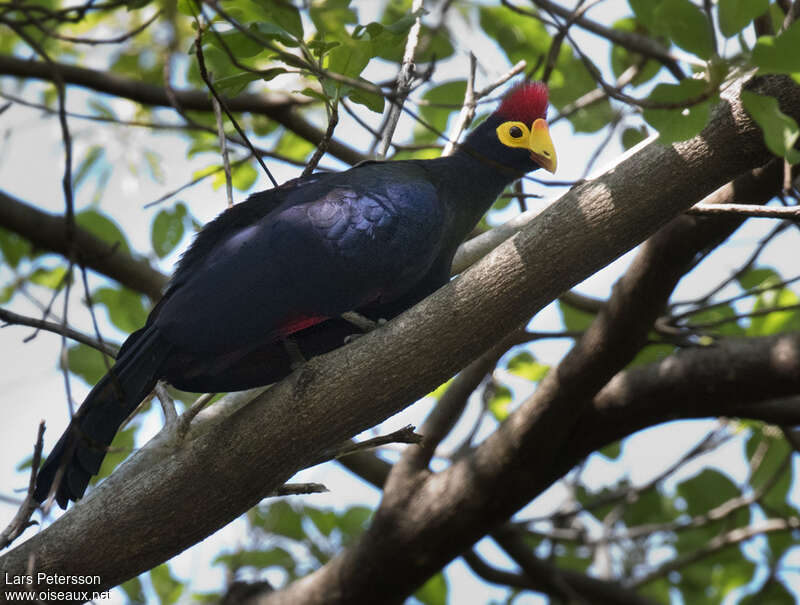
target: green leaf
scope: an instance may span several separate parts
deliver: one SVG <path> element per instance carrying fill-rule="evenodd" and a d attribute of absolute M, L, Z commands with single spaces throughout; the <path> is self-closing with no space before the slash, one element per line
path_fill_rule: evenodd
<path fill-rule="evenodd" d="M 103 460 L 100 470 L 91 480 L 92 486 L 99 480 L 110 475 L 118 465 L 124 461 L 133 451 L 135 434 L 139 427 L 130 425 L 116 433 Z"/>
<path fill-rule="evenodd" d="M 377 113 L 382 113 L 385 105 L 385 100 L 383 96 L 373 92 L 353 87 L 347 96 L 355 103 L 360 104 Z M 367 82 L 361 78 L 358 79 L 362 81 Z"/>
<path fill-rule="evenodd" d="M 677 486 L 677 492 L 687 503 L 687 512 L 691 517 L 705 512 L 733 498 L 742 495 L 739 489 L 728 476 L 716 470 L 707 468 L 691 478 L 684 481 Z"/>
<path fill-rule="evenodd" d="M 628 0 L 629 5 L 639 22 L 644 26 L 652 33 L 660 33 L 664 32 L 663 24 L 657 16 L 656 12 L 663 0 Z"/>
<path fill-rule="evenodd" d="M 746 334 L 750 336 L 765 336 L 787 332 L 800 330 L 800 309 L 770 312 L 764 315 L 758 315 L 751 318 Z M 782 307 L 800 304 L 800 298 L 791 290 L 787 288 L 764 292 L 757 297 L 752 311 L 759 311 L 776 307 Z"/>
<path fill-rule="evenodd" d="M 222 564 L 229 568 L 232 572 L 244 567 L 251 567 L 257 570 L 262 570 L 272 567 L 281 567 L 291 574 L 295 571 L 296 562 L 289 552 L 284 549 L 279 547 L 275 547 L 267 550 L 242 550 L 232 553 L 219 555 L 213 560 L 214 564 Z"/>
<path fill-rule="evenodd" d="M 186 205 L 179 201 L 172 210 L 164 209 L 158 212 L 152 223 L 151 230 L 151 242 L 154 250 L 160 259 L 166 257 L 183 239 L 188 215 Z"/>
<path fill-rule="evenodd" d="M 266 50 L 265 46 L 259 41 L 239 30 L 234 30 L 226 32 L 207 36 L 208 43 L 227 56 L 229 53 L 238 60 L 253 57 Z M 204 58 L 207 58 L 208 49 L 209 45 L 204 51 Z"/>
<path fill-rule="evenodd" d="M 594 319 L 595 315 L 578 309 L 560 300 L 559 299 L 557 306 L 560 313 L 566 330 L 582 332 L 586 330 L 590 326 Z"/>
<path fill-rule="evenodd" d="M 653 487 L 638 495 L 640 496 L 626 508 L 622 518 L 629 527 L 653 523 L 662 523 L 672 521 L 679 517 L 679 512 L 675 507 L 673 499 L 661 493 L 657 487 Z"/>
<path fill-rule="evenodd" d="M 638 128 L 629 127 L 624 130 L 621 137 L 623 147 L 627 150 L 633 147 L 649 136 L 649 134 L 646 126 L 643 125 Z"/>
<path fill-rule="evenodd" d="M 496 42 L 502 49 L 512 64 L 516 63 L 521 60 L 526 60 L 529 65 L 534 65 L 539 57 L 546 56 L 550 46 L 551 38 L 544 26 L 540 21 L 530 18 L 524 18 L 507 8 L 499 6 L 481 6 L 479 10 L 481 27 L 487 36 Z"/>
<path fill-rule="evenodd" d="M 531 381 L 538 382 L 546 375 L 550 368 L 548 365 L 537 362 L 531 353 L 525 351 L 514 356 L 507 364 L 507 369 L 512 373 Z"/>
<path fill-rule="evenodd" d="M 103 287 L 95 291 L 92 296 L 94 302 L 105 306 L 108 312 L 110 320 L 117 328 L 124 332 L 130 333 L 142 327 L 146 321 L 148 312 L 139 293 L 124 287 L 115 288 Z"/>
<path fill-rule="evenodd" d="M 367 526 L 372 515 L 372 511 L 367 507 L 363 506 L 354 506 L 347 509 L 343 515 L 341 515 L 338 525 L 340 530 L 345 538 L 345 542 L 350 543 L 363 533 Z"/>
<path fill-rule="evenodd" d="M 29 279 L 33 283 L 54 290 L 64 285 L 68 268 L 64 265 L 58 265 L 50 269 L 42 268 L 36 269 Z"/>
<path fill-rule="evenodd" d="M 84 344 L 77 344 L 69 347 L 67 354 L 67 367 L 73 373 L 81 377 L 87 384 L 92 385 L 96 384 L 106 372 L 108 367 L 103 359 L 103 355 L 98 351 Z M 113 361 L 109 360 L 109 367 Z"/>
<path fill-rule="evenodd" d="M 296 511 L 285 501 L 278 501 L 268 505 L 254 509 L 248 514 L 250 521 L 254 526 L 259 527 L 268 533 L 275 534 L 299 541 L 305 538 L 305 533 L 302 527 L 302 516 Z"/>
<path fill-rule="evenodd" d="M 758 456 L 760 463 L 750 478 L 750 484 L 754 490 L 762 489 L 771 481 L 792 450 L 786 440 L 778 430 L 769 426 L 765 426 L 760 430 L 754 429 L 747 441 L 745 451 L 747 457 L 752 463 Z M 783 514 L 792 515 L 797 513 L 787 504 L 787 498 L 792 476 L 791 463 L 782 472 L 786 481 L 780 482 L 772 487 L 763 501 L 775 511 Z"/>
<path fill-rule="evenodd" d="M 391 0 L 386 4 L 386 8 L 379 22 L 390 32 L 399 33 L 397 42 L 392 45 L 382 45 L 376 49 L 377 56 L 387 61 L 394 62 L 401 62 L 405 47 L 405 31 L 416 16 L 411 12 L 412 0 Z M 448 28 L 443 27 L 436 31 L 422 23 L 419 35 L 419 40 L 414 59 L 418 63 L 425 63 L 434 60 L 440 61 L 453 55 L 455 51 L 453 46 L 448 37 Z"/>
<path fill-rule="evenodd" d="M 32 247 L 29 241 L 21 237 L 17 234 L 13 232 L 0 227 L 0 252 L 3 258 L 8 265 L 13 268 L 17 267 L 23 258 L 30 255 L 32 251 Z"/>
<path fill-rule="evenodd" d="M 74 173 L 73 178 L 73 186 L 76 191 L 83 182 L 93 166 L 104 156 L 104 150 L 100 145 L 96 145 L 89 148 Z"/>
<path fill-rule="evenodd" d="M 167 564 L 162 564 L 152 569 L 149 573 L 151 582 L 154 590 L 159 598 L 162 605 L 170 605 L 176 602 L 182 593 L 184 588 L 184 584 L 173 577 Z"/>
<path fill-rule="evenodd" d="M 770 151 L 779 157 L 783 157 L 792 164 L 800 162 L 800 151 L 794 148 L 800 136 L 800 128 L 795 120 L 781 111 L 776 98 L 742 90 L 741 97 L 745 108 L 751 116 L 764 132 L 765 143 Z"/>
<path fill-rule="evenodd" d="M 704 12 L 688 0 L 663 0 L 655 11 L 655 19 L 661 23 L 675 44 L 681 48 L 704 59 L 709 59 L 715 52 L 711 26 Z"/>
<path fill-rule="evenodd" d="M 777 36 L 763 36 L 758 39 L 753 50 L 753 63 L 759 67 L 761 73 L 795 74 L 800 71 L 800 55 L 797 51 L 800 46 L 800 21 L 797 21 L 786 30 Z"/>
<path fill-rule="evenodd" d="M 688 139 L 699 133 L 709 120 L 711 106 L 717 95 L 712 95 L 711 98 L 687 108 L 665 109 L 644 109 L 643 116 L 645 120 L 660 133 L 659 140 L 662 144 L 667 144 Z M 679 105 L 702 95 L 707 89 L 708 83 L 700 80 L 686 79 L 678 84 L 660 84 L 653 89 L 648 100 L 659 103 Z"/>
<path fill-rule="evenodd" d="M 727 37 L 732 37 L 738 33 L 754 19 L 767 12 L 769 5 L 769 0 L 719 0 L 719 24 L 721 32 Z"/>
<path fill-rule="evenodd" d="M 497 421 L 501 422 L 506 419 L 510 412 L 510 407 L 513 400 L 511 392 L 505 385 L 496 385 L 491 398 L 488 403 L 488 409 Z"/>
<path fill-rule="evenodd" d="M 625 70 L 634 65 L 641 65 L 643 56 L 638 53 L 633 52 L 619 45 L 615 44 L 611 46 L 611 66 L 615 77 L 619 78 Z M 660 71 L 661 65 L 657 62 L 653 60 L 647 60 L 631 83 L 637 86 L 649 81 Z M 630 18 L 625 18 L 617 21 L 613 24 L 613 29 L 631 33 L 643 34 L 642 29 L 634 19 Z"/>
<path fill-rule="evenodd" d="M 303 36 L 303 27 L 301 17 L 297 8 L 290 2 L 286 0 L 254 0 L 255 4 L 262 10 L 265 17 L 278 25 L 298 40 L 302 40 Z"/>
<path fill-rule="evenodd" d="M 419 589 L 414 593 L 414 597 L 419 601 L 425 605 L 447 605 L 448 599 L 448 586 L 444 575 L 440 572 L 433 576 Z"/>
<path fill-rule="evenodd" d="M 292 132 L 287 130 L 280 138 L 275 148 L 275 152 L 293 159 L 303 161 L 314 149 L 314 145 Z"/>
<path fill-rule="evenodd" d="M 754 594 L 748 596 L 738 603 L 740 605 L 796 605 L 797 602 L 794 596 L 781 582 L 778 578 L 773 576 L 765 583 L 759 591 Z"/>
<path fill-rule="evenodd" d="M 333 530 L 337 528 L 338 522 L 337 516 L 334 511 L 315 508 L 310 506 L 305 506 L 305 513 L 323 536 L 330 536 Z"/>
<path fill-rule="evenodd" d="M 328 38 L 338 39 L 348 35 L 344 25 L 358 23 L 358 19 L 354 10 L 349 8 L 350 0 L 325 0 L 325 1 L 312 3 L 309 10 L 309 15 L 318 32 Z"/>
<path fill-rule="evenodd" d="M 598 453 L 607 458 L 611 460 L 615 460 L 618 459 L 621 453 L 621 441 L 616 441 L 609 444 L 598 450 Z"/>
<path fill-rule="evenodd" d="M 636 355 L 632 361 L 628 364 L 628 368 L 640 365 L 655 363 L 664 359 L 675 352 L 676 347 L 665 343 L 649 343 L 644 346 Z"/>
<path fill-rule="evenodd" d="M 139 577 L 135 577 L 121 584 L 120 586 L 125 593 L 128 600 L 127 605 L 146 605 L 147 601 L 143 589 L 142 583 Z"/>
<path fill-rule="evenodd" d="M 734 309 L 730 304 L 711 307 L 691 315 L 689 325 L 700 325 L 704 323 L 709 323 L 722 321 L 726 322 L 715 327 L 701 328 L 711 333 L 729 336 L 743 336 L 745 331 L 739 323 L 732 319 L 737 315 Z"/>
<path fill-rule="evenodd" d="M 239 94 L 253 81 L 260 79 L 260 74 L 249 72 L 242 73 L 228 76 L 215 80 L 214 85 L 218 93 L 226 97 L 233 97 Z"/>
<path fill-rule="evenodd" d="M 737 280 L 743 290 L 750 290 L 770 285 L 780 283 L 781 279 L 780 275 L 773 269 L 768 267 L 760 267 L 750 269 L 744 273 L 737 276 Z"/>
<path fill-rule="evenodd" d="M 445 131 L 449 118 L 463 102 L 466 89 L 466 80 L 453 80 L 433 87 L 427 90 L 422 97 L 427 104 L 420 105 L 420 111 L 422 118 L 437 130 L 441 132 Z M 426 129 L 422 136 L 423 140 L 435 140 L 435 135 Z M 442 107 L 438 105 L 449 105 L 453 107 Z"/>
<path fill-rule="evenodd" d="M 123 252 L 130 253 L 130 249 L 124 234 L 115 221 L 106 215 L 96 210 L 88 209 L 75 214 L 75 221 L 77 225 L 85 229 L 100 239 L 111 245 L 116 246 Z"/>
<path fill-rule="evenodd" d="M 254 185 L 258 177 L 258 172 L 250 162 L 245 162 L 231 167 L 231 174 L 232 186 L 239 191 L 247 191 Z M 215 190 L 221 188 L 225 183 L 226 179 L 224 170 L 215 174 L 212 181 L 212 186 Z"/>

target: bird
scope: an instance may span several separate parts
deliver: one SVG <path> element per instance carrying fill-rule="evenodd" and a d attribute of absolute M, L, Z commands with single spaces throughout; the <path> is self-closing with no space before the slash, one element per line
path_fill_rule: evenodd
<path fill-rule="evenodd" d="M 230 208 L 206 225 L 183 255 L 161 299 L 153 308 L 142 328 L 132 333 L 121 346 L 114 364 L 89 393 L 38 472 L 33 499 L 42 504 L 51 495 L 62 509 L 83 497 L 91 477 L 97 473 L 116 432 L 161 379 L 182 390 L 197 392 L 230 392 L 271 384 L 290 374 L 299 361 L 336 349 L 365 330 L 342 316 L 349 313 L 373 323 L 393 318 L 448 283 L 455 250 L 509 184 L 540 167 L 554 174 L 558 162 L 546 118 L 549 90 L 542 82 L 526 82 L 509 89 L 494 112 L 476 126 L 449 156 L 424 160 L 365 161 L 343 172 L 316 172 L 254 195 Z"/>

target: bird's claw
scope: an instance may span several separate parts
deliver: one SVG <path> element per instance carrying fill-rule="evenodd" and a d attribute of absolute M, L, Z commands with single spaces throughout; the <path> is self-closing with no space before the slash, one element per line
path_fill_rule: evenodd
<path fill-rule="evenodd" d="M 290 339 L 284 339 L 282 342 L 290 361 L 290 367 L 293 371 L 296 370 L 306 363 L 306 360 L 296 342 Z"/>

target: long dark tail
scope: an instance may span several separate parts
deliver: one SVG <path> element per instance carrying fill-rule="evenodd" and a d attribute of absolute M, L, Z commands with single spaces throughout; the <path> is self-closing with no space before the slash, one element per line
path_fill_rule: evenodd
<path fill-rule="evenodd" d="M 39 471 L 34 496 L 38 502 L 43 502 L 48 496 L 54 483 L 58 481 L 55 498 L 61 508 L 66 508 L 68 501 L 82 498 L 91 477 L 98 472 L 107 450 L 120 426 L 152 389 L 157 381 L 159 370 L 169 353 L 169 347 L 160 336 L 154 327 L 147 327 L 131 335 L 122 348 L 114 366 L 94 387 L 84 401 Z"/>

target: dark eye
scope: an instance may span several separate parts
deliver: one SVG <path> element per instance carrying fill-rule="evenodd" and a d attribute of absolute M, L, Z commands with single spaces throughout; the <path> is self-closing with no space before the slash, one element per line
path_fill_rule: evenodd
<path fill-rule="evenodd" d="M 517 126 L 512 126 L 509 131 L 510 136 L 514 138 L 519 138 L 523 136 L 523 132 L 521 128 Z"/>

